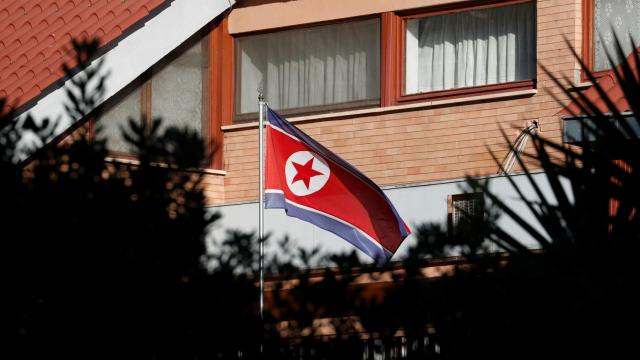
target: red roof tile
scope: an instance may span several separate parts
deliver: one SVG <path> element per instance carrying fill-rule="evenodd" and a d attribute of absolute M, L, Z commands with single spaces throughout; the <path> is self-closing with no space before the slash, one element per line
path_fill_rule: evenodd
<path fill-rule="evenodd" d="M 75 64 L 73 54 L 69 53 L 71 39 L 79 39 L 85 37 L 99 37 L 102 47 L 117 38 L 130 27 L 140 21 L 156 8 L 169 0 L 0 0 L 0 97 L 6 97 L 9 104 L 17 107 L 23 105 L 64 75 L 61 67 L 62 63 Z"/>
<path fill-rule="evenodd" d="M 598 83 L 614 104 L 619 112 L 629 111 L 630 107 L 626 99 L 623 91 L 612 69 L 598 81 Z M 595 87 L 592 87 L 583 92 L 584 96 L 592 102 L 602 113 L 610 113 L 611 111 L 599 95 Z M 560 114 L 565 115 L 584 115 L 578 103 L 574 102 L 563 109 Z M 640 75 L 638 70 L 632 53 L 628 56 L 627 60 L 636 77 Z M 640 48 L 635 50 L 640 53 Z"/>

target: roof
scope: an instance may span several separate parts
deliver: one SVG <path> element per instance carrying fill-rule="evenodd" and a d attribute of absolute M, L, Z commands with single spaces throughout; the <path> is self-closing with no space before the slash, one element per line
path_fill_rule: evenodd
<path fill-rule="evenodd" d="M 150 14 L 153 10 L 170 1 L 164 0 L 0 0 L 0 97 L 6 97 L 10 106 L 17 107 L 22 106 L 65 75 L 62 69 L 63 62 L 75 67 L 74 54 L 69 51 L 71 40 L 89 37 L 98 37 L 103 47 L 116 39 Z"/>
<path fill-rule="evenodd" d="M 617 80 L 613 69 L 611 69 L 601 77 L 598 83 L 614 104 L 619 112 L 623 113 L 631 110 L 624 94 L 623 90 Z M 600 97 L 596 88 L 593 86 L 583 92 L 585 97 L 591 101 L 603 113 L 609 113 L 611 112 L 604 100 Z M 560 115 L 584 115 L 578 102 L 573 102 L 561 111 Z M 639 74 L 633 52 L 627 57 L 627 61 L 631 69 L 637 77 Z M 640 48 L 635 50 L 640 53 Z M 620 65 L 618 65 L 618 68 L 621 73 Z"/>
<path fill-rule="evenodd" d="M 97 71 L 104 81 L 102 97 L 86 108 L 88 113 L 119 92 L 159 61 L 205 27 L 235 4 L 234 0 L 0 0 L 0 64 L 7 54 L 11 63 L 0 67 L 0 97 L 7 93 L 10 106 L 18 107 L 13 121 L 22 122 L 28 117 L 38 125 L 50 119 L 55 119 L 54 133 L 49 139 L 43 140 L 24 132 L 18 146 L 17 159 L 24 160 L 34 151 L 64 135 L 69 128 L 82 119 L 82 114 L 68 111 L 68 89 L 74 86 L 74 82 L 86 76 L 87 71 Z M 68 79 L 60 68 L 64 62 L 73 67 L 74 54 L 65 52 L 71 47 L 70 39 L 90 35 L 102 36 L 102 50 L 86 68 L 79 69 Z"/>

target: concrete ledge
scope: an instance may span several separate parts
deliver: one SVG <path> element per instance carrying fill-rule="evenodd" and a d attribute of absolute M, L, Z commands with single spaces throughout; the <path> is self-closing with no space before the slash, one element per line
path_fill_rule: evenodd
<path fill-rule="evenodd" d="M 212 169 L 206 168 L 189 168 L 185 169 L 176 167 L 172 165 L 164 163 L 151 163 L 152 166 L 154 166 L 166 168 L 170 168 L 176 171 L 189 172 L 194 172 L 213 175 L 219 175 L 224 176 L 228 173 L 223 170 Z M 110 157 L 106 157 L 105 160 L 107 162 L 126 165 L 135 166 L 140 166 L 140 161 L 133 159 L 118 158 Z"/>

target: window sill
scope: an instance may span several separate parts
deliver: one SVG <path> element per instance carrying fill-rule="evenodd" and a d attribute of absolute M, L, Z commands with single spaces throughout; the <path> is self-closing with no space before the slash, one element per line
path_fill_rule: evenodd
<path fill-rule="evenodd" d="M 579 91 L 585 90 L 589 88 L 593 85 L 593 83 L 587 80 L 579 83 L 574 83 L 572 88 L 569 89 Z"/>
<path fill-rule="evenodd" d="M 506 92 L 510 92 L 522 90 L 535 89 L 536 85 L 536 80 L 523 80 L 521 81 L 517 81 L 478 86 L 466 87 L 451 89 L 432 91 L 402 95 L 398 99 L 398 104 L 420 102 L 428 100 L 434 101 L 437 100 L 444 100 L 448 99 L 469 97 L 487 94 L 494 94 Z"/>
<path fill-rule="evenodd" d="M 487 101 L 504 99 L 516 97 L 526 97 L 533 96 L 538 93 L 536 89 L 528 89 L 524 90 L 520 90 L 478 95 L 463 97 L 428 101 L 418 102 L 386 107 L 379 107 L 355 110 L 338 112 L 315 115 L 292 117 L 287 120 L 292 123 L 300 123 L 312 121 L 328 120 L 349 117 L 391 113 L 395 112 L 426 109 L 436 107 L 450 105 L 456 105 L 481 101 Z M 246 123 L 229 125 L 222 126 L 222 131 L 229 131 L 258 128 L 258 121 Z"/>
<path fill-rule="evenodd" d="M 606 69 L 604 70 L 592 71 L 591 73 L 597 82 L 598 81 L 603 77 L 608 75 L 611 71 L 611 69 Z M 584 70 L 580 70 L 580 81 L 583 83 L 591 83 L 585 71 Z"/>
<path fill-rule="evenodd" d="M 279 110 L 278 114 L 285 117 L 290 118 L 305 116 L 314 116 L 324 114 L 331 112 L 342 112 L 365 109 L 380 106 L 380 99 L 356 101 L 329 105 L 312 106 Z M 249 114 L 236 115 L 233 122 L 237 124 L 255 122 L 258 117 L 258 112 L 248 113 Z"/>
<path fill-rule="evenodd" d="M 171 168 L 177 171 L 199 173 L 203 174 L 216 175 L 221 175 L 223 176 L 227 174 L 227 172 L 223 170 L 219 170 L 206 168 L 193 168 L 183 169 L 164 163 L 156 163 L 154 162 L 150 165 L 165 168 Z M 106 162 L 125 165 L 136 166 L 140 166 L 140 160 L 131 159 L 110 157 L 106 157 L 105 160 Z"/>

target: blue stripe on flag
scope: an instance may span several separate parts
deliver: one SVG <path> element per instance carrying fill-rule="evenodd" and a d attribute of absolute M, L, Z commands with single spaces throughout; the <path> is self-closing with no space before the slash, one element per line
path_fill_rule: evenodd
<path fill-rule="evenodd" d="M 378 243 L 372 243 L 372 240 L 362 234 L 362 232 L 356 228 L 334 219 L 320 212 L 312 211 L 296 205 L 295 203 L 285 201 L 284 193 L 265 193 L 265 208 L 280 208 L 284 209 L 288 216 L 291 216 L 313 224 L 323 229 L 331 232 L 344 239 L 375 260 L 383 263 L 391 257 L 392 253 L 385 249 Z"/>

